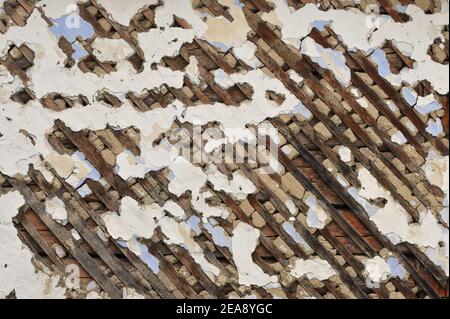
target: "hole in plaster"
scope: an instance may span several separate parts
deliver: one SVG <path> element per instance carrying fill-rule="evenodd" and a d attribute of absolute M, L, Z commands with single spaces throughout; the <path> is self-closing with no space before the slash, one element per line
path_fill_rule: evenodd
<path fill-rule="evenodd" d="M 21 104 L 24 105 L 25 105 L 30 101 L 35 99 L 35 97 L 33 93 L 27 88 L 23 88 L 10 96 L 10 98 L 11 100 Z"/>
<path fill-rule="evenodd" d="M 127 59 L 138 73 L 142 72 L 144 68 L 143 66 L 144 62 L 144 60 L 139 57 L 139 55 L 135 53 Z"/>
<path fill-rule="evenodd" d="M 285 96 L 281 94 L 279 94 L 273 91 L 269 90 L 267 90 L 265 95 L 266 97 L 266 99 L 276 102 L 279 105 L 283 104 L 283 103 L 285 100 Z"/>
<path fill-rule="evenodd" d="M 427 96 L 432 93 L 432 87 L 429 81 L 425 80 L 423 80 L 419 82 L 414 89 L 418 95 L 419 96 L 423 97 Z"/>
<path fill-rule="evenodd" d="M 316 79 L 317 77 L 317 80 L 321 80 L 323 78 L 319 72 L 315 70 L 312 70 L 311 73 Z"/>
<path fill-rule="evenodd" d="M 381 197 L 375 199 L 371 199 L 369 202 L 374 205 L 376 205 L 378 207 L 382 208 L 386 205 L 387 201 L 385 198 L 379 198 Z"/>
<path fill-rule="evenodd" d="M 56 111 L 62 111 L 66 109 L 71 108 L 75 106 L 87 106 L 88 102 L 87 98 L 82 95 L 71 97 L 64 96 L 58 93 L 50 93 L 40 99 L 40 101 L 43 107 Z"/>
<path fill-rule="evenodd" d="M 101 93 L 100 91 L 96 97 L 96 98 L 98 101 L 103 102 L 109 106 L 114 107 L 119 107 L 122 105 L 122 101 L 114 95 L 106 91 L 102 91 Z"/>
<path fill-rule="evenodd" d="M 444 43 L 441 38 L 436 38 L 432 44 L 430 46 L 428 50 L 428 55 L 431 56 L 432 60 L 436 62 L 442 64 L 447 65 L 449 64 L 448 45 L 449 47 L 448 41 L 447 39 Z M 448 27 L 443 28 L 443 32 L 448 32 Z"/>

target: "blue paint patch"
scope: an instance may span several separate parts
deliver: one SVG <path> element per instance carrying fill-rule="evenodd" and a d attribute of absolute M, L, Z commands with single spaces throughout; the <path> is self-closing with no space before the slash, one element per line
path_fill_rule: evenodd
<path fill-rule="evenodd" d="M 317 199 L 315 197 L 311 196 L 309 196 L 305 201 L 305 202 L 308 207 L 317 206 Z"/>
<path fill-rule="evenodd" d="M 428 120 L 426 130 L 428 133 L 435 137 L 439 137 L 443 132 L 443 128 L 441 120 L 438 118 L 435 120 L 431 120 L 433 119 Z"/>
<path fill-rule="evenodd" d="M 138 257 L 156 274 L 158 274 L 160 270 L 159 266 L 160 264 L 159 260 L 153 255 L 148 252 L 148 247 L 145 245 L 136 241 L 140 249 L 141 255 Z"/>
<path fill-rule="evenodd" d="M 213 242 L 217 245 L 223 247 L 227 247 L 231 249 L 231 239 L 225 231 L 221 226 L 214 226 L 209 223 L 208 223 L 204 225 L 206 229 L 212 236 Z"/>
<path fill-rule="evenodd" d="M 296 230 L 294 226 L 290 223 L 286 221 L 282 224 L 283 229 L 291 236 L 294 241 L 302 246 L 307 249 L 311 249 L 310 247 L 303 238 Z"/>
<path fill-rule="evenodd" d="M 390 69 L 388 60 L 387 60 L 385 52 L 381 49 L 377 48 L 373 52 L 370 57 L 377 65 L 379 75 L 385 78 L 392 74 Z"/>
<path fill-rule="evenodd" d="M 400 279 L 406 279 L 407 273 L 405 269 L 400 263 L 397 257 L 392 256 L 387 259 L 387 262 L 390 268 L 391 273 L 391 277 L 397 277 Z"/>
<path fill-rule="evenodd" d="M 430 102 L 430 103 L 422 105 L 416 104 L 414 108 L 420 113 L 423 115 L 426 115 L 430 113 L 441 109 L 442 107 L 442 105 L 438 102 L 435 100 L 434 100 Z"/>
<path fill-rule="evenodd" d="M 87 160 L 86 160 L 85 156 L 82 152 L 78 151 L 76 151 L 73 155 L 79 159 L 79 160 L 84 162 L 88 167 L 89 171 L 89 174 L 82 180 L 79 183 L 75 188 L 77 188 L 81 186 L 87 178 L 97 181 L 101 179 L 101 175 L 93 165 Z"/>
<path fill-rule="evenodd" d="M 417 102 L 417 93 L 415 92 L 411 89 L 407 87 L 403 87 L 401 90 L 401 93 L 404 98 L 409 105 L 414 106 Z"/>
<path fill-rule="evenodd" d="M 317 20 L 315 21 L 311 24 L 312 26 L 320 31 L 324 31 L 325 30 L 325 26 L 329 24 L 329 21 L 321 20 Z"/>
<path fill-rule="evenodd" d="M 153 255 L 148 252 L 148 247 L 145 245 L 141 243 L 134 238 L 132 240 L 134 245 L 135 244 L 139 247 L 140 251 L 140 256 L 137 256 L 156 274 L 158 274 L 160 270 L 159 265 L 160 263 L 158 259 Z M 127 242 L 122 240 L 118 240 L 116 241 L 118 245 L 124 248 L 129 248 Z"/>
<path fill-rule="evenodd" d="M 72 48 L 73 48 L 75 52 L 72 54 L 72 58 L 75 60 L 79 60 L 84 57 L 88 55 L 88 52 L 79 44 L 75 42 L 75 43 L 72 44 Z"/>
<path fill-rule="evenodd" d="M 302 116 L 306 119 L 310 119 L 312 117 L 312 113 L 305 107 L 303 103 L 300 102 L 300 103 L 295 106 L 294 107 L 294 113 L 300 114 Z"/>
<path fill-rule="evenodd" d="M 80 187 L 76 189 L 77 193 L 81 196 L 84 197 L 92 193 L 92 192 L 88 186 L 89 185 L 85 184 Z"/>
<path fill-rule="evenodd" d="M 228 51 L 231 47 L 226 45 L 226 44 L 219 42 L 212 41 L 214 42 L 209 42 L 210 44 L 223 51 L 224 52 Z"/>
<path fill-rule="evenodd" d="M 70 15 L 65 15 L 57 19 L 52 19 L 53 26 L 50 27 L 50 31 L 55 34 L 58 38 L 63 36 L 71 43 L 75 41 L 79 35 L 82 39 L 88 39 L 94 35 L 94 30 L 91 24 L 86 21 L 80 16 L 76 14 L 68 14 Z"/>
<path fill-rule="evenodd" d="M 234 0 L 234 4 L 242 9 L 246 6 L 240 2 L 242 1 L 238 0 Z"/>
<path fill-rule="evenodd" d="M 407 5 L 398 4 L 395 6 L 395 10 L 400 13 L 406 13 L 407 7 Z"/>
<path fill-rule="evenodd" d="M 201 230 L 199 225 L 201 220 L 200 219 L 199 217 L 195 216 L 191 216 L 187 221 L 187 223 L 191 230 L 195 232 L 197 236 L 198 235 L 201 234 Z"/>
<path fill-rule="evenodd" d="M 94 30 L 91 24 L 84 20 L 82 17 L 75 13 L 71 14 L 65 15 L 57 19 L 51 19 L 53 24 L 50 28 L 50 30 L 58 39 L 64 36 L 72 45 L 72 47 L 75 51 L 72 56 L 76 61 L 87 55 L 87 52 L 79 46 L 74 46 L 78 36 L 83 39 L 88 39 L 94 35 Z"/>

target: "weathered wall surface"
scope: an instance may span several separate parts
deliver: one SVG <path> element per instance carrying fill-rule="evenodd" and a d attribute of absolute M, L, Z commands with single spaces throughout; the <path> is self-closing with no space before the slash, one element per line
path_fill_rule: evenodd
<path fill-rule="evenodd" d="M 0 0 L 0 266 L 0 298 L 438 298 L 448 296 L 449 254 L 448 215 L 449 198 L 448 81 L 448 1 L 246 0 L 88 0 Z"/>

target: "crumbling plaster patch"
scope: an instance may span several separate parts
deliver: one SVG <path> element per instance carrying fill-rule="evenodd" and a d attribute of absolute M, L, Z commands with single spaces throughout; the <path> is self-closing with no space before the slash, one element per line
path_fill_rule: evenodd
<path fill-rule="evenodd" d="M 252 254 L 257 245 L 260 234 L 259 230 L 245 223 L 238 223 L 233 231 L 232 244 L 231 242 L 233 258 L 237 268 L 239 277 L 239 283 L 243 285 L 255 285 L 263 287 L 274 287 L 279 285 L 278 280 L 276 276 L 270 276 L 267 274 L 253 261 Z"/>
<path fill-rule="evenodd" d="M 382 187 L 367 169 L 361 167 L 358 172 L 358 178 L 361 183 L 361 188 L 355 194 L 354 190 L 349 189 L 349 193 L 364 207 L 370 218 L 375 224 L 381 233 L 388 237 L 393 244 L 397 244 L 403 242 L 408 242 L 417 246 L 429 255 L 431 259 L 448 274 L 448 231 L 431 212 L 427 211 L 420 212 L 420 220 L 416 223 L 411 222 L 411 218 L 402 206 L 393 198 L 391 194 Z M 369 202 L 370 200 L 381 199 L 385 200 L 384 207 L 379 207 Z M 442 172 L 437 175 L 440 185 L 442 185 Z M 448 167 L 448 157 L 442 163 Z"/>
<path fill-rule="evenodd" d="M 291 275 L 297 278 L 301 278 L 301 277 L 305 276 L 309 279 L 317 279 L 321 281 L 328 279 L 333 276 L 337 274 L 335 270 L 331 266 L 328 262 L 317 257 L 314 257 L 306 260 L 302 259 L 296 260 L 291 271 Z"/>
<path fill-rule="evenodd" d="M 413 69 L 403 69 L 400 75 L 402 80 L 412 84 L 416 83 L 421 80 L 426 79 L 432 84 L 435 90 L 442 94 L 446 94 L 449 89 L 448 66 L 433 61 L 428 54 L 428 48 L 436 38 L 442 38 L 441 32 L 443 27 L 448 24 L 448 2 L 444 1 L 441 13 L 430 15 L 425 14 L 421 9 L 414 5 L 409 5 L 405 13 L 412 19 L 405 23 L 395 23 L 390 16 L 381 15 L 377 18 L 376 23 L 367 23 L 371 21 L 367 14 L 357 10 L 333 10 L 322 11 L 314 4 L 310 3 L 293 13 L 284 0 L 271 0 L 275 5 L 275 11 L 282 29 L 282 39 L 298 48 L 301 42 L 311 31 L 315 21 L 327 21 L 335 33 L 339 35 L 345 45 L 351 50 L 358 49 L 369 53 L 373 50 L 382 46 L 386 40 L 392 40 L 404 54 L 416 61 Z M 424 28 L 428 32 L 423 32 Z"/>
<path fill-rule="evenodd" d="M 366 285 L 372 287 L 379 288 L 379 284 L 388 280 L 388 279 L 391 274 L 391 269 L 388 263 L 384 259 L 379 256 L 374 256 L 376 257 L 364 261 L 365 270 L 364 271 L 367 277 L 366 280 Z"/>
<path fill-rule="evenodd" d="M 66 289 L 58 286 L 60 276 L 56 274 L 52 274 L 42 264 L 38 270 L 32 262 L 33 256 L 32 252 L 22 243 L 17 234 L 17 230 L 14 226 L 13 221 L 13 217 L 18 214 L 18 209 L 25 204 L 23 197 L 18 191 L 13 191 L 0 196 L 0 262 L 2 266 L 0 268 L 0 298 L 4 298 L 14 291 L 15 296 L 20 299 L 40 299 L 44 298 L 55 299 L 65 298 Z M 35 263 L 39 262 L 33 261 Z"/>
<path fill-rule="evenodd" d="M 157 4 L 159 2 L 156 0 L 144 0 L 122 1 L 101 0 L 97 0 L 99 4 L 105 8 L 109 12 L 113 19 L 122 25 L 128 26 L 132 17 L 141 9 L 148 6 Z"/>
<path fill-rule="evenodd" d="M 217 267 L 213 265 L 204 257 L 202 248 L 195 242 L 190 230 L 189 225 L 183 221 L 178 222 L 174 218 L 167 216 L 165 211 L 177 215 L 178 219 L 184 219 L 180 213 L 181 208 L 173 202 L 167 201 L 162 208 L 156 204 L 146 205 L 140 205 L 133 199 L 129 197 L 124 197 L 121 202 L 120 215 L 114 212 L 110 212 L 103 214 L 102 218 L 107 228 L 108 232 L 114 239 L 126 241 L 126 242 L 133 241 L 127 246 L 132 249 L 135 238 L 151 239 L 154 234 L 155 229 L 159 226 L 165 237 L 163 240 L 168 244 L 174 244 L 184 247 L 207 274 L 213 277 L 219 275 L 220 271 Z M 140 249 L 133 249 L 138 255 L 142 254 Z"/>
<path fill-rule="evenodd" d="M 218 0 L 220 4 L 228 7 L 233 21 L 228 21 L 225 17 L 201 16 L 192 6 L 193 1 L 167 0 L 155 10 L 155 28 L 137 34 L 137 40 L 145 58 L 142 72 L 137 72 L 128 60 L 135 50 L 123 39 L 95 38 L 91 45 L 98 60 L 116 62 L 114 73 L 102 76 L 82 72 L 76 67 L 64 68 L 65 56 L 58 46 L 58 38 L 35 9 L 24 27 L 11 26 L 0 39 L 0 51 L 3 56 L 12 44 L 29 46 L 36 55 L 34 65 L 26 72 L 31 80 L 27 83 L 39 99 L 53 92 L 68 96 L 85 95 L 91 103 L 87 106 L 75 105 L 70 109 L 58 112 L 44 108 L 35 100 L 24 106 L 8 99 L 23 85 L 0 64 L 0 128 L 0 153 L 0 171 L 6 175 L 27 174 L 30 163 L 40 170 L 50 183 L 52 177 L 41 162 L 40 155 L 53 167 L 58 175 L 77 189 L 88 177 L 99 180 L 101 176 L 79 152 L 70 156 L 56 153 L 47 141 L 46 135 L 58 118 L 73 130 L 136 127 L 141 133 L 140 147 L 142 155 L 136 156 L 126 150 L 116 157 L 116 172 L 123 178 L 144 177 L 147 172 L 168 168 L 169 191 L 178 196 L 191 192 L 192 206 L 201 217 L 189 218 L 178 204 L 170 200 L 161 207 L 157 205 L 140 205 L 129 197 L 122 198 L 120 213 L 110 212 L 103 215 L 103 220 L 110 235 L 143 259 L 156 274 L 160 268 L 139 239 L 150 239 L 160 227 L 165 243 L 184 247 L 210 278 L 218 277 L 220 270 L 205 258 L 203 251 L 193 237 L 201 232 L 199 226 L 201 222 L 217 245 L 230 249 L 238 271 L 240 285 L 279 288 L 278 278 L 267 274 L 253 261 L 252 254 L 257 247 L 260 231 L 245 223 L 237 222 L 231 238 L 215 219 L 227 219 L 230 213 L 228 208 L 208 205 L 207 201 L 213 194 L 202 189 L 209 181 L 216 191 L 224 191 L 237 200 L 243 200 L 257 189 L 246 177 L 236 172 L 229 178 L 211 166 L 206 170 L 185 160 L 167 139 L 154 143 L 162 133 L 168 133 L 175 120 L 200 126 L 217 121 L 224 132 L 225 139 L 208 141 L 211 150 L 225 143 L 234 143 L 245 137 L 245 132 L 236 138 L 232 130 L 246 130 L 248 125 L 260 124 L 266 119 L 290 113 L 309 119 L 313 116 L 298 99 L 277 79 L 258 68 L 262 65 L 255 57 L 256 46 L 246 38 L 250 29 L 238 1 Z M 276 9 L 262 17 L 281 27 L 282 39 L 298 48 L 321 66 L 330 70 L 346 87 L 350 82 L 350 71 L 341 52 L 322 47 L 306 36 L 319 21 L 326 21 L 349 48 L 378 52 L 386 40 L 393 40 L 403 53 L 416 61 L 413 70 L 402 70 L 398 76 L 382 70 L 385 57 L 375 54 L 381 75 L 393 83 L 407 82 L 412 85 L 426 78 L 439 93 L 446 94 L 448 90 L 448 66 L 433 61 L 427 52 L 430 44 L 441 35 L 442 27 L 448 23 L 448 8 L 444 7 L 442 13 L 427 16 L 413 4 L 404 9 L 412 20 L 402 24 L 393 22 L 388 16 L 382 16 L 378 29 L 365 28 L 367 16 L 359 11 L 345 10 L 321 11 L 311 3 L 294 12 L 281 0 L 274 0 Z M 165 84 L 170 87 L 182 88 L 184 75 L 196 84 L 202 84 L 198 60 L 191 55 L 185 71 L 173 71 L 158 64 L 163 57 L 178 55 L 183 44 L 192 42 L 197 37 L 227 50 L 231 48 L 236 57 L 255 69 L 229 75 L 219 69 L 214 73 L 215 81 L 225 90 L 237 84 L 248 83 L 254 90 L 252 98 L 235 107 L 219 103 L 203 104 L 187 107 L 177 101 L 163 108 L 140 113 L 125 98 L 127 91 L 139 92 Z M 349 188 L 349 192 L 365 209 L 380 231 L 394 243 L 409 242 L 416 245 L 448 273 L 448 231 L 431 212 L 422 211 L 419 223 L 412 223 L 407 213 L 365 168 L 358 170 L 361 189 Z M 0 196 L 0 234 L 8 240 L 0 245 L 0 251 L 12 252 L 8 264 L 21 263 L 15 274 L 10 274 L 11 270 L 0 269 L 6 279 L 0 296 L 15 288 L 17 297 L 49 296 L 62 297 L 66 289 L 56 287 L 58 277 L 35 270 L 31 262 L 31 252 L 23 247 L 10 220 L 24 201 L 16 191 Z M 430 152 L 423 169 L 430 183 L 442 189 L 445 195 L 441 216 L 448 221 L 448 158 Z M 318 258 L 295 261 L 291 275 L 310 279 L 327 280 L 337 273 L 327 262 Z M 98 0 L 118 23 L 126 26 L 139 9 L 157 2 L 152 0 L 136 0 L 131 5 L 112 1 Z M 326 211 L 313 195 L 307 194 L 303 199 L 308 207 L 306 222 L 309 227 L 323 229 L 331 219 Z M 370 283 L 384 282 L 392 270 L 383 259 L 376 257 L 365 264 Z M 55 21 L 77 9 L 67 9 L 68 1 L 42 1 L 44 13 Z M 411 106 L 424 116 L 440 109 L 433 96 L 421 97 L 411 97 Z M 56 220 L 63 222 L 68 218 L 62 201 L 55 197 L 45 201 L 47 212 Z M 111 92 L 123 101 L 123 106 L 113 109 L 94 99 L 102 89 Z M 284 222 L 283 229 L 307 251 L 311 249 L 290 223 Z M 442 136 L 443 130 L 441 121 L 429 119 L 426 131 L 435 136 Z M 349 149 L 341 147 L 338 151 L 340 158 L 347 163 L 353 160 Z M 192 28 L 172 27 L 175 16 L 185 20 Z M 266 97 L 269 90 L 285 98 L 280 105 Z M 294 217 L 299 211 L 289 196 L 284 202 Z M 401 145 L 407 143 L 402 133 L 396 131 L 391 140 Z M 301 85 L 302 79 L 297 73 L 289 71 L 290 78 Z M 381 198 L 386 202 L 383 207 L 374 206 L 370 201 Z M 143 297 L 127 289 L 123 297 Z M 102 297 L 94 291 L 89 297 Z M 22 277 L 32 284 L 25 286 Z"/>

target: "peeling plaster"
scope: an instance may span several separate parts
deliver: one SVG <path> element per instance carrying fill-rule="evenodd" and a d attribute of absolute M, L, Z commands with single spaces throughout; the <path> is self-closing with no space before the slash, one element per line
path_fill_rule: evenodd
<path fill-rule="evenodd" d="M 121 206 L 120 215 L 111 212 L 103 215 L 102 218 L 107 228 L 108 232 L 113 238 L 128 241 L 134 237 L 145 238 L 149 239 L 153 236 L 154 230 L 157 226 L 157 221 L 161 219 L 164 215 L 163 210 L 156 204 L 145 206 L 139 206 L 136 201 L 129 197 L 124 197 L 121 201 Z"/>
<path fill-rule="evenodd" d="M 195 1 L 176 0 L 164 2 L 155 9 L 155 28 L 135 34 L 145 58 L 143 69 L 138 73 L 127 59 L 136 52 L 125 40 L 96 37 L 92 43 L 93 53 L 100 62 L 115 62 L 115 71 L 101 76 L 83 72 L 77 67 L 65 68 L 66 57 L 58 46 L 59 36 L 65 36 L 75 49 L 74 58 L 79 59 L 88 53 L 77 42 L 77 36 L 87 40 L 94 35 L 92 26 L 80 17 L 72 1 L 43 1 L 39 4 L 55 26 L 50 27 L 35 9 L 24 27 L 10 26 L 0 39 L 1 56 L 5 55 L 11 44 L 29 46 L 35 54 L 34 65 L 26 72 L 31 81 L 22 84 L 0 64 L 0 134 L 0 171 L 8 176 L 26 175 L 30 164 L 42 172 L 49 183 L 54 177 L 44 164 L 48 163 L 61 178 L 74 187 L 82 197 L 92 192 L 84 182 L 88 178 L 101 181 L 100 174 L 79 151 L 69 155 L 56 153 L 45 137 L 58 118 L 74 131 L 86 129 L 99 130 L 109 127 L 123 129 L 132 126 L 140 131 L 140 157 L 125 150 L 116 157 L 115 172 L 123 178 L 142 178 L 149 172 L 168 168 L 169 192 L 177 196 L 190 194 L 192 207 L 200 215 L 188 217 L 177 203 L 169 199 L 161 208 L 158 204 L 141 205 L 128 196 L 121 199 L 120 213 L 108 212 L 101 217 L 109 233 L 97 228 L 98 236 L 105 241 L 110 236 L 137 255 L 155 273 L 159 273 L 159 262 L 139 239 L 152 239 L 159 228 L 165 244 L 178 246 L 187 251 L 206 274 L 213 280 L 220 275 L 220 269 L 205 257 L 202 247 L 194 240 L 201 233 L 200 224 L 210 233 L 215 244 L 230 249 L 238 271 L 239 284 L 260 286 L 279 299 L 286 297 L 281 290 L 278 277 L 268 275 L 254 262 L 252 255 L 258 244 L 260 230 L 238 221 L 230 237 L 217 219 L 228 219 L 230 212 L 227 206 L 212 206 L 207 202 L 214 194 L 203 189 L 209 181 L 215 191 L 223 191 L 239 202 L 257 190 L 249 178 L 236 171 L 228 178 L 213 166 L 203 168 L 187 161 L 166 137 L 159 141 L 159 136 L 171 129 L 175 119 L 198 126 L 217 122 L 224 133 L 224 138 L 207 140 L 207 151 L 243 140 L 254 134 L 247 127 L 284 114 L 297 114 L 309 121 L 313 115 L 280 81 L 259 68 L 261 64 L 255 56 L 256 46 L 246 38 L 250 30 L 239 1 L 217 0 L 222 5 L 228 7 L 233 20 L 201 14 L 193 8 Z M 432 93 L 422 98 L 409 88 L 426 78 L 441 95 L 448 92 L 448 66 L 434 62 L 428 54 L 429 45 L 437 38 L 442 38 L 442 27 L 448 23 L 448 7 L 446 1 L 440 14 L 426 14 L 414 5 L 398 8 L 412 18 L 407 23 L 395 23 L 390 17 L 382 15 L 376 30 L 367 25 L 367 15 L 358 10 L 319 10 L 314 4 L 307 4 L 295 12 L 284 0 L 273 0 L 276 9 L 261 16 L 281 28 L 282 39 L 294 46 L 322 67 L 330 70 L 345 87 L 350 85 L 350 70 L 341 51 L 326 49 L 307 36 L 313 27 L 321 29 L 328 24 L 351 50 L 361 50 L 377 64 L 379 74 L 398 87 L 406 83 L 401 92 L 408 104 L 423 116 L 442 109 Z M 420 221 L 414 224 L 407 212 L 377 181 L 364 167 L 357 170 L 361 188 L 350 187 L 344 177 L 337 175 L 338 180 L 365 210 L 378 229 L 394 243 L 407 242 L 415 245 L 448 274 L 449 247 L 448 232 L 448 156 L 441 156 L 431 150 L 422 168 L 427 179 L 445 192 L 439 221 L 432 212 L 420 210 Z M 158 65 L 164 57 L 178 55 L 183 44 L 192 42 L 196 37 L 226 51 L 231 49 L 235 56 L 255 70 L 229 74 L 220 69 L 214 71 L 214 79 L 220 87 L 227 89 L 237 84 L 248 83 L 253 89 L 253 97 L 237 106 L 229 106 L 222 103 L 200 104 L 188 107 L 177 101 L 164 108 L 139 112 L 124 98 L 129 91 L 137 93 L 163 85 L 181 89 L 185 75 L 195 84 L 201 85 L 199 61 L 192 55 L 183 73 Z M 45 270 L 35 270 L 31 252 L 18 239 L 12 220 L 25 201 L 19 193 L 11 192 L 0 196 L 0 235 L 6 236 L 0 243 L 0 253 L 7 261 L 8 267 L 0 270 L 0 298 L 14 290 L 19 298 L 64 297 L 65 289 L 56 286 L 60 277 Z M 75 104 L 72 108 L 57 112 L 44 108 L 36 99 L 25 106 L 8 99 L 24 85 L 28 85 L 38 99 L 55 92 L 65 96 L 85 95 L 90 103 L 86 106 Z M 387 260 L 377 257 L 364 261 L 368 287 L 375 287 L 390 277 L 407 278 L 407 272 L 392 255 Z M 324 280 L 337 274 L 326 261 L 314 257 L 296 260 L 290 273 L 293 277 Z M 156 0 L 136 0 L 128 4 L 104 0 L 98 0 L 118 23 L 127 26 L 134 15 L 142 8 L 156 4 Z M 310 228 L 323 229 L 332 219 L 313 194 L 308 193 L 302 198 L 308 207 L 306 222 Z M 413 70 L 405 68 L 398 74 L 392 74 L 382 46 L 389 39 L 406 55 L 415 61 Z M 63 224 L 67 222 L 67 212 L 62 201 L 55 197 L 45 201 L 46 210 L 52 218 Z M 123 101 L 121 108 L 112 108 L 95 99 L 100 91 L 110 92 Z M 291 223 L 285 221 L 282 226 L 286 233 L 307 252 L 313 252 Z M 437 138 L 444 135 L 441 120 L 433 115 L 427 122 L 426 131 Z M 336 150 L 342 162 L 351 163 L 353 158 L 349 148 L 340 147 Z M 403 146 L 408 140 L 397 130 L 390 140 Z M 284 203 L 294 217 L 299 211 L 289 196 Z M 284 97 L 280 105 L 265 96 L 268 90 Z M 123 298 L 144 298 L 133 290 L 123 289 Z M 302 86 L 303 78 L 291 70 L 287 73 L 292 81 Z M 186 21 L 191 28 L 173 27 L 175 16 Z M 368 108 L 368 102 L 352 89 L 362 106 Z M 80 27 L 70 28 L 73 18 L 80 19 Z M 87 297 L 104 298 L 103 294 L 93 291 Z M 82 237 L 72 230 L 72 236 L 77 242 Z M 381 198 L 385 203 L 379 206 L 372 203 Z M 23 135 L 24 130 L 33 140 Z"/>
<path fill-rule="evenodd" d="M 185 222 L 178 222 L 174 219 L 165 215 L 165 210 L 179 216 L 180 208 L 174 203 L 169 201 L 161 208 L 157 204 L 145 205 L 139 205 L 136 201 L 129 197 L 124 197 L 121 202 L 120 215 L 116 213 L 111 212 L 103 214 L 102 218 L 107 228 L 109 234 L 115 239 L 119 239 L 127 242 L 128 247 L 139 256 L 143 255 L 142 247 L 136 243 L 136 238 L 150 239 L 154 234 L 155 228 L 160 227 L 165 237 L 164 240 L 167 244 L 173 244 L 181 246 L 186 249 L 194 259 L 209 276 L 218 276 L 220 271 L 217 267 L 213 265 L 204 257 L 202 249 L 194 240 L 191 234 L 189 225 Z"/>
<path fill-rule="evenodd" d="M 65 205 L 63 201 L 57 197 L 53 197 L 52 199 L 47 199 L 45 202 L 45 207 L 48 214 L 55 220 L 61 223 L 63 223 L 67 222 L 67 212 L 65 208 Z"/>
<path fill-rule="evenodd" d="M 163 233 L 168 238 L 164 240 L 167 244 L 175 244 L 184 247 L 205 272 L 208 275 L 214 279 L 214 276 L 218 276 L 221 270 L 215 266 L 208 261 L 205 257 L 202 249 L 194 240 L 190 232 L 190 229 L 187 223 L 184 222 L 180 223 L 175 222 L 174 220 L 166 216 L 162 218 L 159 224 Z"/>
<path fill-rule="evenodd" d="M 17 231 L 13 224 L 13 217 L 18 214 L 18 209 L 26 203 L 22 196 L 17 190 L 0 196 L 0 263 L 3 267 L 0 267 L 0 298 L 4 298 L 13 291 L 18 299 L 58 299 L 65 298 L 65 293 L 66 289 L 58 286 L 60 276 L 52 273 L 42 265 L 37 270 L 34 264 L 33 253 L 22 243 L 17 234 Z"/>
<path fill-rule="evenodd" d="M 368 14 L 364 13 L 359 10 L 333 10 L 321 11 L 316 5 L 311 3 L 307 4 L 297 11 L 292 12 L 286 3 L 282 0 L 272 0 L 276 7 L 275 12 L 282 27 L 282 39 L 298 48 L 300 43 L 310 32 L 316 21 L 327 21 L 335 33 L 339 35 L 343 42 L 351 50 L 358 49 L 369 53 L 374 49 L 382 47 L 386 40 L 392 40 L 407 56 L 416 61 L 413 69 L 403 69 L 397 78 L 389 79 L 393 82 L 405 81 L 412 85 L 426 78 L 440 94 L 445 94 L 449 91 L 448 65 L 443 65 L 433 61 L 428 54 L 428 48 L 436 38 L 442 38 L 441 30 L 448 22 L 448 5 L 443 5 L 443 12 L 430 15 L 424 13 L 421 9 L 414 5 L 409 5 L 406 9 L 406 13 L 412 19 L 405 23 L 395 23 L 390 16 L 380 14 L 375 23 L 368 23 Z M 423 32 L 424 28 L 428 32 Z"/>
<path fill-rule="evenodd" d="M 375 224 L 380 232 L 386 236 L 393 244 L 397 244 L 401 242 L 407 242 L 416 245 L 430 257 L 435 264 L 442 267 L 448 275 L 448 230 L 441 224 L 431 212 L 425 211 L 420 213 L 420 219 L 418 223 L 412 223 L 409 215 L 399 203 L 394 199 L 390 193 L 380 186 L 375 178 L 364 168 L 360 168 L 358 172 L 358 179 L 361 181 L 361 188 L 356 195 L 353 191 L 348 191 L 365 209 L 371 219 Z M 383 207 L 378 207 L 369 203 L 368 200 L 378 199 L 380 198 L 384 199 L 385 203 Z M 434 183 L 443 183 L 442 178 L 449 175 L 441 172 L 434 175 Z M 438 160 L 435 164 L 447 165 L 448 170 L 448 156 L 447 159 Z M 432 168 L 427 168 L 428 172 L 428 178 L 432 177 Z M 448 191 L 448 179 L 447 181 L 447 193 Z M 433 164 L 428 163 L 429 167 Z"/>
<path fill-rule="evenodd" d="M 234 0 L 217 0 L 220 4 L 229 8 L 229 14 L 233 17 L 233 21 L 231 22 L 224 17 L 208 18 L 206 22 L 208 28 L 205 33 L 204 36 L 207 41 L 217 43 L 222 43 L 230 47 L 238 47 L 247 41 L 247 34 L 251 29 L 248 24 L 244 14 L 239 5 L 238 6 Z M 222 32 L 225 28 L 228 32 Z"/>
<path fill-rule="evenodd" d="M 121 1 L 101 0 L 97 0 L 99 4 L 103 7 L 109 12 L 113 19 L 122 25 L 128 26 L 132 17 L 141 9 L 150 5 L 154 5 L 159 2 L 156 0 L 145 0 Z"/>
<path fill-rule="evenodd" d="M 249 286 L 252 285 L 272 287 L 279 286 L 277 276 L 270 276 L 263 271 L 257 264 L 255 264 L 252 258 L 252 254 L 257 245 L 260 234 L 259 230 L 247 224 L 241 222 L 237 224 L 233 231 L 232 244 L 232 255 L 238 271 L 239 279 L 240 284 Z"/>
<path fill-rule="evenodd" d="M 333 276 L 337 274 L 335 270 L 331 266 L 328 262 L 317 257 L 314 257 L 306 260 L 302 259 L 296 260 L 291 271 L 291 275 L 297 278 L 301 278 L 301 277 L 305 276 L 309 279 L 317 279 L 321 281 L 326 280 Z"/>
<path fill-rule="evenodd" d="M 91 45 L 94 54 L 99 61 L 104 62 L 112 61 L 114 62 L 118 61 L 119 62 L 131 56 L 134 52 L 130 45 L 124 40 L 122 38 L 118 39 L 111 39 L 96 37 Z"/>
<path fill-rule="evenodd" d="M 207 177 L 209 181 L 213 184 L 214 190 L 219 191 L 224 191 L 229 194 L 233 197 L 238 200 L 244 200 L 248 194 L 253 194 L 256 190 L 255 185 L 244 175 L 239 171 L 233 172 L 231 180 L 226 176 L 218 171 L 218 169 L 214 169 L 212 165 Z"/>
<path fill-rule="evenodd" d="M 391 269 L 388 263 L 384 259 L 379 256 L 375 256 L 374 258 L 364 261 L 365 270 L 364 271 L 367 276 L 366 285 L 370 288 L 379 288 L 379 284 L 388 280 L 388 279 L 391 274 Z"/>
<path fill-rule="evenodd" d="M 325 69 L 329 69 L 344 86 L 349 86 L 351 78 L 351 72 L 349 68 L 346 64 L 346 60 L 342 52 L 336 51 L 332 49 L 324 49 L 321 45 L 317 44 L 314 40 L 310 38 L 305 38 L 301 43 L 301 48 L 300 52 L 307 55 L 311 57 L 311 59 Z"/>

